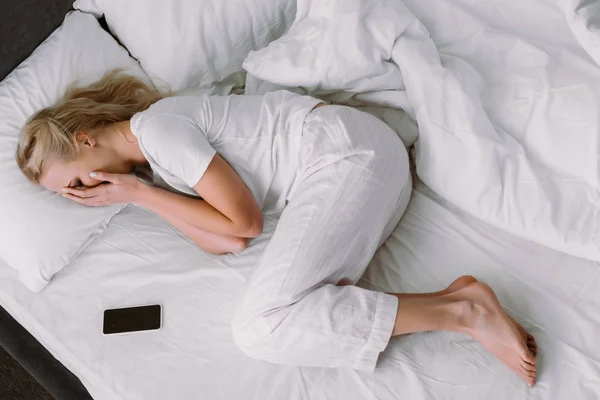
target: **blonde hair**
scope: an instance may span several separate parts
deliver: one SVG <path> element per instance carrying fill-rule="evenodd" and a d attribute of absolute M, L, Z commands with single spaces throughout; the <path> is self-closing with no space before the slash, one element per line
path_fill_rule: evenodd
<path fill-rule="evenodd" d="M 38 184 L 45 163 L 51 160 L 70 161 L 77 157 L 80 148 L 76 139 L 77 133 L 83 131 L 91 134 L 98 129 L 114 123 L 129 120 L 136 113 L 144 110 L 164 96 L 137 77 L 124 73 L 118 68 L 105 74 L 100 80 L 87 86 L 77 88 L 77 82 L 71 84 L 62 98 L 53 106 L 42 109 L 31 116 L 27 121 L 21 133 L 16 155 L 18 165 L 28 179 Z"/>

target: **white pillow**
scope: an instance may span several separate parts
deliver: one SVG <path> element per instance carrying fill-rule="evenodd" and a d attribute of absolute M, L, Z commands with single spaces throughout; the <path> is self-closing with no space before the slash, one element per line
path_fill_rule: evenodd
<path fill-rule="evenodd" d="M 279 85 L 293 87 L 302 87 L 312 94 L 321 94 L 331 92 L 347 91 L 358 93 L 370 91 L 399 90 L 404 88 L 401 72 L 395 64 L 390 61 L 394 38 L 398 37 L 413 20 L 404 11 L 404 7 L 401 2 L 373 0 L 298 0 L 296 17 L 292 26 L 286 34 L 263 49 L 251 52 L 243 64 L 244 69 L 253 76 Z"/>
<path fill-rule="evenodd" d="M 101 27 L 93 16 L 75 11 L 67 15 L 62 25 L 34 51 L 32 55 L 15 69 L 0 85 L 0 233 L 0 257 L 12 268 L 17 269 L 21 281 L 31 290 L 39 292 L 48 284 L 53 275 L 69 264 L 86 246 L 95 237 L 102 232 L 109 221 L 122 207 L 118 206 L 95 208 L 84 207 L 29 182 L 18 168 L 14 157 L 20 131 L 29 116 L 38 110 L 56 102 L 71 82 L 79 78 L 85 83 L 100 78 L 106 71 L 118 67 L 127 67 L 129 72 L 144 77 L 143 71 L 121 46 Z"/>
<path fill-rule="evenodd" d="M 140 63 L 153 82 L 160 87 L 166 82 L 173 91 L 194 88 L 213 88 L 212 92 L 218 94 L 228 94 L 234 86 L 243 86 L 246 77 L 241 65 L 250 50 L 262 48 L 285 32 L 295 16 L 296 0 L 128 0 L 78 0 L 73 3 L 75 8 L 99 16 L 104 15 L 110 30 Z"/>

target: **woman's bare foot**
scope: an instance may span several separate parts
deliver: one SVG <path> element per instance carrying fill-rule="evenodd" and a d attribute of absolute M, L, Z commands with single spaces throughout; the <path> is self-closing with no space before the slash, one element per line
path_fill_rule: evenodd
<path fill-rule="evenodd" d="M 460 277 L 454 281 L 443 291 L 438 293 L 448 294 L 454 292 L 476 282 L 480 282 L 474 277 L 469 275 L 465 275 Z M 507 314 L 508 317 L 518 330 L 521 335 L 522 339 L 526 342 L 529 350 L 534 356 L 537 356 L 537 345 L 534 337 L 530 334 L 515 320 L 511 316 Z"/>
<path fill-rule="evenodd" d="M 482 344 L 505 364 L 514 371 L 531 386 L 535 383 L 536 370 L 535 359 L 537 355 L 537 345 L 534 337 L 525 330 L 522 326 L 503 310 L 491 288 L 468 274 L 455 279 L 445 290 L 431 293 L 393 293 L 399 299 L 430 298 L 450 295 L 477 283 L 475 287 L 457 294 L 461 295 L 468 293 L 472 297 L 467 300 L 486 300 L 482 303 L 472 303 L 472 311 L 477 315 L 472 317 L 475 321 L 472 329 L 467 333 Z M 351 281 L 347 279 L 342 279 L 337 286 L 351 285 Z"/>
<path fill-rule="evenodd" d="M 463 275 L 458 278 L 451 283 L 447 288 L 442 291 L 437 293 L 444 294 L 448 294 L 454 292 L 463 288 L 473 283 L 478 282 L 478 281 L 475 277 L 468 275 Z"/>
<path fill-rule="evenodd" d="M 504 311 L 492 289 L 488 286 L 480 282 L 474 282 L 445 296 L 448 300 L 463 303 L 462 327 L 459 331 L 468 334 L 480 343 L 531 386 L 535 383 L 536 371 L 535 356 L 534 351 L 530 350 L 531 346 L 536 351 L 535 341 L 525 330 Z"/>
<path fill-rule="evenodd" d="M 535 357 L 537 350 L 535 339 L 519 324 L 504 311 L 492 289 L 471 276 L 462 276 L 453 282 L 444 290 L 432 293 L 388 293 L 399 298 L 397 313 L 392 336 L 428 331 L 447 330 L 468 334 L 480 343 L 530 385 L 535 383 L 536 372 Z"/>

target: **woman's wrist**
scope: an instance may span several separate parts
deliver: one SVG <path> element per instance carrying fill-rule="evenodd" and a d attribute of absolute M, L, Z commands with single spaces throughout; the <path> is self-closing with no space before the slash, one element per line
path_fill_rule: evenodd
<path fill-rule="evenodd" d="M 140 185 L 136 189 L 132 203 L 137 205 L 140 206 L 144 206 L 145 202 L 145 201 L 148 197 L 152 195 L 152 191 L 157 189 L 156 188 L 150 185 L 140 182 Z"/>

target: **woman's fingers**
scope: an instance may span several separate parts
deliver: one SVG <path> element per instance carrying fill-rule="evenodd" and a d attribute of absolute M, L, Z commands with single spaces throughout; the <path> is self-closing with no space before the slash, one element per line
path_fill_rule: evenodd
<path fill-rule="evenodd" d="M 111 204 L 128 203 L 130 202 L 139 182 L 138 178 L 133 175 L 125 174 L 116 174 L 101 172 L 95 172 L 95 175 L 90 174 L 98 181 L 98 185 L 91 187 L 66 187 L 62 189 L 62 194 L 66 197 L 75 201 L 81 204 L 93 206 L 102 206 Z M 77 201 L 79 200 L 87 200 L 85 201 Z"/>
<path fill-rule="evenodd" d="M 99 197 L 81 198 L 77 196 L 66 193 L 65 192 L 62 196 L 73 201 L 85 206 L 92 207 L 98 207 L 105 206 L 108 204 L 104 201 L 100 199 L 102 198 Z"/>
<path fill-rule="evenodd" d="M 90 199 L 91 198 L 84 198 L 74 195 L 67 193 L 63 193 L 62 196 L 73 201 L 83 205 L 90 206 L 92 205 Z"/>
<path fill-rule="evenodd" d="M 122 174 L 118 174 L 108 173 L 99 171 L 95 171 L 90 173 L 90 177 L 100 181 L 104 181 L 112 183 L 116 183 L 120 181 L 120 178 Z"/>
<path fill-rule="evenodd" d="M 70 188 L 68 187 L 63 189 L 63 193 L 72 194 L 70 195 L 76 196 L 80 198 L 89 198 L 98 196 L 104 193 L 105 189 L 102 184 L 91 188 L 80 189 L 78 188 Z"/>

